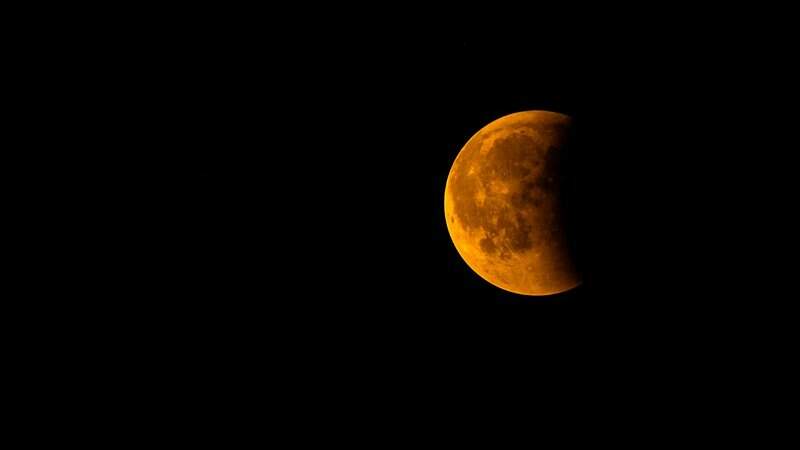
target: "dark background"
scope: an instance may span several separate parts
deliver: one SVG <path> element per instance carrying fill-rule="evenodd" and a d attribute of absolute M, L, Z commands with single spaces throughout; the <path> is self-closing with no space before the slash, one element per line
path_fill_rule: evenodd
<path fill-rule="evenodd" d="M 65 30 L 43 38 L 43 51 L 25 53 L 48 67 L 29 70 L 47 102 L 28 102 L 60 122 L 61 128 L 32 133 L 56 138 L 54 165 L 69 180 L 47 193 L 65 206 L 42 224 L 41 234 L 67 248 L 56 257 L 29 251 L 62 274 L 59 279 L 37 274 L 30 287 L 51 286 L 57 293 L 31 305 L 60 326 L 41 346 L 61 359 L 28 354 L 51 365 L 40 385 L 51 386 L 58 375 L 73 373 L 114 406 L 140 403 L 148 417 L 162 413 L 169 427 L 184 409 L 213 419 L 221 413 L 246 426 L 269 414 L 297 436 L 377 433 L 389 438 L 408 436 L 406 426 L 447 433 L 446 420 L 459 425 L 451 434 L 472 438 L 464 423 L 519 420 L 516 430 L 549 427 L 528 416 L 537 412 L 593 439 L 607 429 L 645 429 L 657 420 L 639 411 L 660 410 L 681 418 L 695 414 L 694 427 L 707 426 L 706 404 L 737 412 L 743 385 L 759 399 L 790 361 L 781 347 L 791 342 L 793 255 L 781 230 L 796 234 L 780 212 L 793 212 L 793 165 L 780 158 L 794 153 L 794 121 L 792 28 L 751 11 L 667 11 L 577 9 L 564 13 L 544 11 L 477 10 L 472 18 L 355 9 L 307 7 L 298 13 L 232 10 L 194 5 L 133 11 L 76 11 L 90 27 L 48 9 Z M 513 295 L 487 284 L 465 265 L 449 239 L 442 211 L 446 177 L 457 152 L 478 129 L 505 114 L 539 108 L 573 116 L 578 137 L 570 163 L 576 182 L 576 239 L 585 282 L 570 292 L 543 299 Z M 61 161 L 76 164 L 99 179 L 69 169 Z M 585 432 L 576 415 L 602 429 Z M 619 405 L 628 413 L 621 421 L 612 413 Z M 82 395 L 65 375 L 66 391 Z M 767 376 L 755 383 L 749 374 L 761 371 Z M 134 400 L 118 401 L 119 390 Z"/>

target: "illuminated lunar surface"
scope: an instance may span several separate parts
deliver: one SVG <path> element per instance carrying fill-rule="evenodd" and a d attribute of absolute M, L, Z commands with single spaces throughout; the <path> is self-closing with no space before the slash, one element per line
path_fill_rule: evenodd
<path fill-rule="evenodd" d="M 571 122 L 570 116 L 544 111 L 526 111 L 505 116 L 491 123 L 476 133 L 464 146 L 453 163 L 446 183 L 444 204 L 447 227 L 455 247 L 468 265 L 485 280 L 505 290 L 524 295 L 548 295 L 566 291 L 577 286 L 580 280 L 570 253 L 560 207 L 561 203 L 559 158 L 564 150 Z"/>

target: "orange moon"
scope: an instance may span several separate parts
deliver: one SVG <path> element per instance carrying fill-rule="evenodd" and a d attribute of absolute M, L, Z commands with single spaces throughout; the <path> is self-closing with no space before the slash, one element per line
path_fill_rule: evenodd
<path fill-rule="evenodd" d="M 463 147 L 453 163 L 445 187 L 444 208 L 447 227 L 455 247 L 468 266 L 489 283 L 508 291 L 525 295 L 551 295 L 569 290 L 580 284 L 580 278 L 570 252 L 561 205 L 562 198 L 560 161 L 565 150 L 572 121 L 569 116 L 547 111 L 526 111 L 508 115 L 494 121 L 477 132 Z"/>

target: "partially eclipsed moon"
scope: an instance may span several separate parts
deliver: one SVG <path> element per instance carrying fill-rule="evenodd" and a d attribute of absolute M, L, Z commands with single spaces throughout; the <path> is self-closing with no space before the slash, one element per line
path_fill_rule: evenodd
<path fill-rule="evenodd" d="M 558 166 L 565 147 L 571 122 L 569 116 L 545 111 L 526 111 L 505 116 L 491 123 L 476 133 L 464 146 L 453 163 L 446 183 L 444 204 L 447 227 L 453 242 L 465 262 L 479 275 L 493 285 L 515 293 L 527 295 L 549 295 L 573 289 L 581 282 L 570 254 L 561 207 L 561 171 Z"/>

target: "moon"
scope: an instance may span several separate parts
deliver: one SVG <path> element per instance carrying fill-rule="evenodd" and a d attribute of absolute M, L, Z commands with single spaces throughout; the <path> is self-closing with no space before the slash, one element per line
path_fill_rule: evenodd
<path fill-rule="evenodd" d="M 575 288 L 581 282 L 570 248 L 563 209 L 562 164 L 573 120 L 569 116 L 547 111 L 524 111 L 501 117 L 478 131 L 461 149 L 450 170 L 445 187 L 444 210 L 448 231 L 458 252 L 470 268 L 489 283 L 513 293 L 537 296 L 556 294 Z"/>

